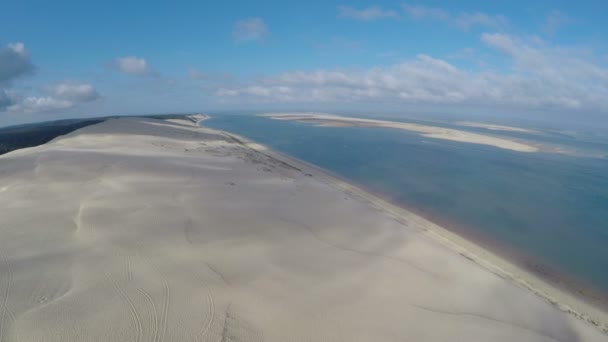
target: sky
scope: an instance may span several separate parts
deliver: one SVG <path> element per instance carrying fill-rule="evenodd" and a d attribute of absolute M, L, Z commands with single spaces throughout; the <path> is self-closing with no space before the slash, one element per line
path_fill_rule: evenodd
<path fill-rule="evenodd" d="M 608 118 L 608 1 L 556 1 L 521 0 L 505 1 L 297 1 L 97 1 L 57 1 L 3 0 L 0 13 L 0 125 L 74 117 L 109 115 L 200 112 L 223 110 L 364 110 L 372 112 L 424 110 L 438 112 L 465 111 L 483 115 L 552 115 L 573 118 Z"/>

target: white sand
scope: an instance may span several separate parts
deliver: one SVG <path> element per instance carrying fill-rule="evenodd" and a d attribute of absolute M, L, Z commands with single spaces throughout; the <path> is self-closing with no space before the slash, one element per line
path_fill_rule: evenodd
<path fill-rule="evenodd" d="M 342 127 L 349 126 L 370 127 L 393 128 L 421 133 L 425 137 L 468 143 L 493 146 L 498 148 L 522 152 L 535 152 L 539 151 L 539 147 L 529 144 L 502 137 L 498 137 L 477 133 L 443 127 L 401 122 L 358 118 L 340 116 L 325 114 L 301 113 L 275 113 L 271 114 L 263 114 L 263 116 L 278 120 L 292 120 L 296 121 L 317 123 L 326 126 L 331 126 Z"/>
<path fill-rule="evenodd" d="M 536 134 L 540 132 L 539 131 L 517 127 L 504 125 L 491 124 L 476 122 L 464 121 L 460 121 L 462 122 L 457 122 L 458 125 L 470 127 L 483 128 L 490 130 L 501 131 L 515 132 L 526 133 Z"/>
<path fill-rule="evenodd" d="M 42 146 L 16 151 L 0 156 L 0 341 L 608 341 L 598 328 L 557 308 L 514 281 L 508 280 L 466 258 L 419 219 L 390 210 L 374 198 L 298 163 L 299 170 L 236 142 L 222 132 L 193 127 L 185 122 L 165 122 L 148 119 L 116 119 L 80 130 Z"/>

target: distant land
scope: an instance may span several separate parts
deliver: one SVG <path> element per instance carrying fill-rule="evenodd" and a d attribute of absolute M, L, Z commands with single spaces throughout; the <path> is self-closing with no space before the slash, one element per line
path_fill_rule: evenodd
<path fill-rule="evenodd" d="M 19 149 L 41 145 L 51 141 L 55 138 L 64 135 L 81 128 L 108 120 L 118 116 L 108 116 L 104 117 L 79 119 L 67 119 L 35 123 L 31 123 L 4 127 L 0 127 L 0 155 Z M 157 115 L 139 116 L 160 119 L 183 118 L 191 115 L 175 114 L 161 114 Z"/>
<path fill-rule="evenodd" d="M 0 128 L 0 155 L 4 154 L 17 149 L 36 146 L 46 143 L 58 136 L 64 135 L 83 127 L 102 122 L 104 119 L 91 119 L 87 120 L 81 119 L 76 119 L 72 120 L 63 120 L 51 122 L 29 124 Z"/>

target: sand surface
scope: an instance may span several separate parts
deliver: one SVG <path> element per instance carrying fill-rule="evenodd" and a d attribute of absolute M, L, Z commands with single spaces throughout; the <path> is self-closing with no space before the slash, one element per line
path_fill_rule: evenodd
<path fill-rule="evenodd" d="M 354 191 L 350 191 L 313 172 L 294 167 L 263 153 L 263 146 L 236 142 L 228 134 L 183 123 L 134 118 L 112 120 L 82 129 L 42 146 L 15 151 L 0 157 L 0 341 L 594 341 L 608 341 L 598 328 L 562 311 L 520 285 L 486 269 L 439 240 L 417 221 L 395 216 Z"/>
<path fill-rule="evenodd" d="M 482 123 L 478 122 L 462 121 L 457 123 L 458 125 L 470 127 L 483 128 L 490 130 L 503 131 L 511 132 L 528 133 L 535 134 L 540 133 L 535 130 L 522 128 L 518 127 L 502 125 Z"/>
<path fill-rule="evenodd" d="M 341 127 L 347 127 L 351 126 L 366 127 L 395 128 L 420 133 L 426 137 L 468 143 L 493 146 L 498 148 L 522 152 L 535 152 L 540 151 L 538 147 L 533 145 L 511 139 L 487 135 L 449 128 L 435 126 L 401 122 L 348 117 L 325 114 L 293 113 L 275 113 L 273 114 L 263 114 L 263 116 L 278 120 L 291 120 L 303 122 L 311 122 L 326 126 Z M 488 128 L 488 125 L 483 125 L 484 128 Z M 474 127 L 480 127 L 479 124 Z M 493 126 L 495 130 L 497 126 Z"/>

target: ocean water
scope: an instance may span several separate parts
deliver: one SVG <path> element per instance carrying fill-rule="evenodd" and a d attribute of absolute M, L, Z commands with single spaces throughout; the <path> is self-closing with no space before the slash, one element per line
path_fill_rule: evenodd
<path fill-rule="evenodd" d="M 233 132 L 320 167 L 373 191 L 446 227 L 495 249 L 517 262 L 554 280 L 558 279 L 572 286 L 599 294 L 606 299 L 608 294 L 608 176 L 607 141 L 596 135 L 586 138 L 577 132 L 544 131 L 540 134 L 506 133 L 473 128 L 467 130 L 499 135 L 506 135 L 560 147 L 574 152 L 570 154 L 540 153 L 519 153 L 486 146 L 426 138 L 414 133 L 388 128 L 321 127 L 310 124 L 276 120 L 250 115 L 215 115 L 203 125 Z M 451 123 L 440 123 L 448 128 Z"/>

